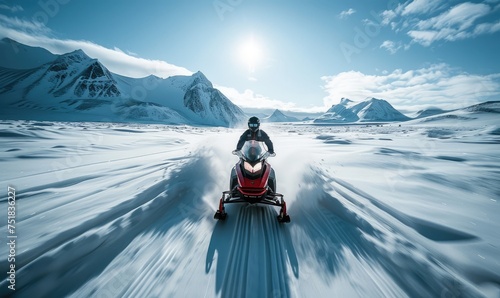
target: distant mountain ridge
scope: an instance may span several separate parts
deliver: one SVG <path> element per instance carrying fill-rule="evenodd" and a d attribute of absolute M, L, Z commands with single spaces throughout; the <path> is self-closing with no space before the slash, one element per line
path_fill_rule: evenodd
<path fill-rule="evenodd" d="M 245 119 L 244 112 L 213 86 L 203 73 L 197 72 L 190 76 L 174 76 L 164 79 L 153 76 L 136 79 L 112 73 L 96 59 L 89 58 L 81 49 L 61 55 L 54 55 L 52 60 L 32 68 L 26 69 L 22 61 L 10 62 L 11 68 L 0 67 L 0 107 L 4 110 L 12 111 L 11 115 L 29 119 L 43 120 L 64 119 L 63 113 L 68 115 L 67 120 L 92 121 L 103 119 L 110 121 L 138 121 L 183 124 L 227 126 L 233 126 Z M 32 55 L 33 61 L 37 60 L 36 55 L 43 55 L 42 61 L 50 58 L 43 49 L 17 44 L 10 50 L 24 53 L 19 58 Z M 8 54 L 11 41 L 3 39 L 0 51 L 16 58 L 15 53 Z"/>
<path fill-rule="evenodd" d="M 52 61 L 56 59 L 57 55 L 53 54 L 44 48 L 27 46 L 9 38 L 4 38 L 0 40 L 0 58 L 0 67 L 19 69 L 31 69 Z"/>
<path fill-rule="evenodd" d="M 327 112 L 314 120 L 315 123 L 341 123 L 364 122 L 378 122 L 401 121 L 406 121 L 411 119 L 395 109 L 391 104 L 386 101 L 381 99 L 371 98 L 361 102 L 355 102 L 346 98 L 342 98 L 340 103 L 332 106 Z"/>
<path fill-rule="evenodd" d="M 437 115 L 449 112 L 449 111 L 434 107 L 433 107 L 418 111 L 415 116 L 416 119 L 421 118 Z"/>
<path fill-rule="evenodd" d="M 278 109 L 276 109 L 272 114 L 267 117 L 263 118 L 262 121 L 267 122 L 295 122 L 299 121 L 299 119 L 294 117 L 285 115 L 283 112 Z"/>

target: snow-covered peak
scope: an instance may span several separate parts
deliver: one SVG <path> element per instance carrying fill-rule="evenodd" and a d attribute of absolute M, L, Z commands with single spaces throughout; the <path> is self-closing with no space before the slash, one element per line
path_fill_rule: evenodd
<path fill-rule="evenodd" d="M 266 117 L 262 120 L 265 122 L 295 122 L 300 120 L 297 118 L 285 115 L 285 114 L 278 109 L 277 109 L 268 117 Z"/>
<path fill-rule="evenodd" d="M 160 78 L 160 77 L 153 74 L 151 74 L 145 77 L 146 80 L 160 80 L 163 78 Z"/>
<path fill-rule="evenodd" d="M 414 118 L 422 118 L 436 115 L 448 112 L 446 111 L 436 107 L 429 107 L 429 108 L 421 110 L 418 111 L 414 116 Z"/>
<path fill-rule="evenodd" d="M 360 117 L 359 121 L 363 122 L 370 121 L 404 121 L 410 119 L 398 111 L 389 103 L 386 100 L 374 98 L 370 99 L 353 106 L 352 111 Z"/>
<path fill-rule="evenodd" d="M 197 85 L 197 84 L 201 84 L 206 85 L 212 88 L 213 88 L 213 85 L 201 71 L 198 71 L 192 75 L 192 80 L 191 87 Z"/>
<path fill-rule="evenodd" d="M 98 99 L 102 98 L 119 97 L 121 94 L 112 75 L 97 59 L 93 59 L 88 56 L 81 50 L 77 50 L 72 52 L 56 56 L 57 58 L 32 70 L 30 74 L 25 76 L 23 80 L 13 80 L 13 92 L 19 91 L 23 100 L 32 100 L 38 105 L 57 110 L 58 107 L 53 106 L 56 101 L 71 99 Z"/>
<path fill-rule="evenodd" d="M 197 122 L 210 125 L 234 126 L 238 124 L 244 116 L 243 111 L 235 105 L 224 95 L 218 90 L 212 87 L 211 82 L 209 85 L 202 81 L 198 81 L 202 77 L 199 77 L 194 80 L 192 85 L 186 92 L 183 99 L 183 104 L 185 108 L 189 109 L 188 118 L 195 118 Z"/>
<path fill-rule="evenodd" d="M 340 104 L 334 105 L 324 114 L 317 119 L 318 121 L 323 122 L 323 121 L 330 122 L 355 122 L 360 118 L 350 110 L 350 107 L 353 102 L 347 99 L 340 102 Z"/>
<path fill-rule="evenodd" d="M 96 60 L 89 57 L 83 50 L 79 49 L 80 50 L 75 50 L 75 51 L 60 55 L 60 56 L 55 60 L 63 62 L 62 61 L 70 63 L 80 63 L 87 62 L 91 60 Z"/>
<path fill-rule="evenodd" d="M 213 85 L 201 71 L 199 71 L 189 76 L 185 75 L 178 75 L 169 77 L 168 80 L 170 84 L 176 87 L 183 89 L 184 91 L 188 91 L 189 90 L 193 87 L 200 84 L 206 86 L 213 89 Z"/>
<path fill-rule="evenodd" d="M 13 69 L 32 69 L 57 59 L 57 55 L 51 54 L 48 50 L 38 47 L 32 47 L 18 42 L 8 38 L 0 40 L 0 61 L 0 66 L 3 67 Z"/>
<path fill-rule="evenodd" d="M 52 73 L 53 80 L 57 80 L 59 87 L 68 84 L 81 84 L 83 89 L 85 89 L 93 83 L 88 80 L 101 81 L 106 81 L 110 84 L 113 84 L 115 80 L 111 74 L 97 59 L 93 59 L 88 56 L 81 50 L 78 50 L 61 55 L 48 67 L 49 74 Z"/>
<path fill-rule="evenodd" d="M 339 104 L 335 104 L 326 112 L 328 113 L 335 112 L 339 112 L 351 107 L 357 103 L 347 98 L 342 97 Z"/>
<path fill-rule="evenodd" d="M 278 109 L 276 109 L 271 116 L 282 117 L 287 117 Z"/>
<path fill-rule="evenodd" d="M 352 103 L 357 106 L 358 111 L 359 110 L 364 108 L 368 106 L 380 106 L 382 107 L 387 106 L 391 106 L 392 109 L 392 106 L 386 100 L 374 98 L 375 97 L 367 97 L 366 99 L 361 102 L 356 102 L 358 103 L 352 102 Z"/>
<path fill-rule="evenodd" d="M 347 98 L 342 97 L 340 103 L 340 105 L 344 105 L 345 106 L 353 102 L 353 101 Z"/>
<path fill-rule="evenodd" d="M 80 71 L 87 66 L 93 62 L 97 62 L 97 59 L 92 59 L 88 56 L 81 50 L 77 50 L 75 51 L 58 56 L 51 64 L 48 70 L 53 72 L 68 71 L 74 74 Z"/>
<path fill-rule="evenodd" d="M 392 105 L 385 100 L 374 98 L 368 98 L 364 101 L 360 102 L 354 102 L 346 98 L 342 98 L 340 104 L 334 105 L 323 115 L 315 120 L 317 122 L 367 122 L 371 121 L 375 122 L 377 121 L 381 122 L 388 121 L 403 121 L 410 119 L 392 107 Z"/>

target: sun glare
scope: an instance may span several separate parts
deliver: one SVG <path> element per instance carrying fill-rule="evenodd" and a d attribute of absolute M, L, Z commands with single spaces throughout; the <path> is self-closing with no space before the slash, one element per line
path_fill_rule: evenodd
<path fill-rule="evenodd" d="M 252 36 L 241 44 L 239 49 L 240 59 L 242 59 L 242 62 L 246 64 L 248 68 L 249 72 L 255 72 L 256 67 L 262 59 L 262 49 L 260 45 L 253 36 Z"/>

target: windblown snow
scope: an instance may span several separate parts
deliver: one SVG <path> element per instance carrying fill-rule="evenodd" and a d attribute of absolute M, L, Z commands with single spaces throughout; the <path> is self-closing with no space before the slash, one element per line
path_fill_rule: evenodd
<path fill-rule="evenodd" d="M 275 144 L 277 156 L 269 160 L 276 170 L 278 191 L 284 194 L 292 221 L 288 224 L 278 224 L 275 206 L 227 205 L 228 219 L 218 223 L 213 217 L 221 192 L 228 189 L 230 169 L 237 160 L 231 153 L 241 132 L 237 129 L 170 125 L 23 121 L 0 121 L 2 171 L 0 175 L 5 194 L 0 201 L 0 211 L 7 213 L 7 186 L 14 188 L 16 193 L 16 221 L 15 292 L 7 288 L 10 283 L 5 272 L 0 285 L 0 296 L 14 295 L 21 297 L 345 297 L 498 297 L 500 293 L 499 181 L 500 167 L 498 102 L 479 108 L 382 126 L 333 126 L 262 124 Z M 7 245 L 1 245 L 0 268 L 9 268 Z M 0 229 L 7 232 L 7 220 L 1 220 Z"/>

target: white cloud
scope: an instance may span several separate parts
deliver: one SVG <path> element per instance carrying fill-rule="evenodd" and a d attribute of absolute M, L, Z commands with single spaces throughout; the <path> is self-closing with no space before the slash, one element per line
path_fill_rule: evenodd
<path fill-rule="evenodd" d="M 437 36 L 439 32 L 435 31 L 424 31 L 412 30 L 408 32 L 408 34 L 415 42 L 419 43 L 424 46 L 429 46 L 436 40 L 438 40 Z"/>
<path fill-rule="evenodd" d="M 322 78 L 325 83 L 324 89 L 329 95 L 323 99 L 326 107 L 339 103 L 340 98 L 345 97 L 355 100 L 362 100 L 368 97 L 373 97 L 386 99 L 397 108 L 404 110 L 413 110 L 429 106 L 436 106 L 447 109 L 464 107 L 475 103 L 493 99 L 497 100 L 500 95 L 500 74 L 483 75 L 469 74 L 451 67 L 445 64 L 436 64 L 428 67 L 404 72 L 400 69 L 380 75 L 370 75 L 355 71 L 344 72 L 331 76 L 326 76 Z"/>
<path fill-rule="evenodd" d="M 20 6 L 19 5 L 9 6 L 4 4 L 0 4 L 0 9 L 3 10 L 7 10 L 13 13 L 24 11 L 24 9 Z"/>
<path fill-rule="evenodd" d="M 381 13 L 382 20 L 381 24 L 383 25 L 387 25 L 391 23 L 391 21 L 395 19 L 397 17 L 397 13 L 395 11 L 391 10 L 386 10 Z"/>
<path fill-rule="evenodd" d="M 400 49 L 403 47 L 401 43 L 399 42 L 396 43 L 392 41 L 388 40 L 386 40 L 381 44 L 380 48 L 384 48 L 392 54 L 394 54 Z"/>
<path fill-rule="evenodd" d="M 49 37 L 52 31 L 40 23 L 27 21 L 5 16 L 0 14 L 0 38 L 8 37 L 26 45 L 42 47 L 50 51 L 55 54 L 61 54 L 81 49 L 90 57 L 99 59 L 112 72 L 123 75 L 133 77 L 144 77 L 152 74 L 161 77 L 168 77 L 174 75 L 189 75 L 193 72 L 184 68 L 159 60 L 154 60 L 135 57 L 122 51 L 116 47 L 110 49 L 89 41 L 81 40 L 60 39 Z"/>
<path fill-rule="evenodd" d="M 500 21 L 495 22 L 497 23 L 486 23 L 480 24 L 475 27 L 474 32 L 475 35 L 484 34 L 490 34 L 500 31 Z"/>
<path fill-rule="evenodd" d="M 414 41 L 419 43 L 425 46 L 430 46 L 434 42 L 440 40 L 452 41 L 461 40 L 474 37 L 479 35 L 486 34 L 492 34 L 496 32 L 500 31 L 500 20 L 495 23 L 483 23 L 475 26 L 473 30 L 466 31 L 454 28 L 442 28 L 439 30 L 412 30 L 407 33 Z"/>
<path fill-rule="evenodd" d="M 126 53 L 131 56 L 139 56 L 137 53 L 127 50 L 126 49 Z"/>
<path fill-rule="evenodd" d="M 441 4 L 444 0 L 415 0 L 402 7 L 402 11 L 401 14 L 403 15 L 416 14 L 426 13 L 431 11 L 435 11 Z"/>
<path fill-rule="evenodd" d="M 296 104 L 289 102 L 288 103 L 281 101 L 272 99 L 259 94 L 254 93 L 254 91 L 247 89 L 241 93 L 236 88 L 220 86 L 214 86 L 218 89 L 226 96 L 235 104 L 241 107 L 252 108 L 270 109 L 293 110 L 297 110 Z"/>
<path fill-rule="evenodd" d="M 483 4 L 463 3 L 453 7 L 449 10 L 435 17 L 425 20 L 418 21 L 417 28 L 422 30 L 429 29 L 443 30 L 444 29 L 455 28 L 461 31 L 465 30 L 472 26 L 475 21 L 479 18 L 486 15 L 490 12 L 490 6 Z"/>
<path fill-rule="evenodd" d="M 43 24 L 39 22 L 35 22 L 27 21 L 20 19 L 16 17 L 8 17 L 0 13 L 0 33 L 5 29 L 11 29 L 16 31 L 25 32 L 34 35 L 47 35 L 51 31 Z"/>
<path fill-rule="evenodd" d="M 317 113 L 326 111 L 325 107 L 311 107 L 307 108 L 301 107 L 297 107 L 295 103 L 290 102 L 286 102 L 270 98 L 260 94 L 258 94 L 253 91 L 249 89 L 246 89 L 242 92 L 241 92 L 234 88 L 217 85 L 213 86 L 218 89 L 235 104 L 243 108 L 268 109 L 279 109 L 283 111 L 304 112 Z"/>
<path fill-rule="evenodd" d="M 387 10 L 381 13 L 382 21 L 382 25 L 390 25 L 395 32 L 405 31 L 412 41 L 420 44 L 424 46 L 429 46 L 433 43 L 440 40 L 453 41 L 472 38 L 482 34 L 489 34 L 500 31 L 498 23 L 477 23 L 481 18 L 490 14 L 497 10 L 484 3 L 478 3 L 466 2 L 458 4 L 444 11 L 442 11 L 448 3 L 441 0 L 415 0 L 407 2 L 393 10 Z M 431 16 L 437 12 L 437 15 Z"/>
<path fill-rule="evenodd" d="M 355 13 L 357 11 L 351 8 L 347 9 L 349 10 L 342 11 L 339 15 L 340 18 L 342 19 L 346 18 L 351 15 Z"/>

